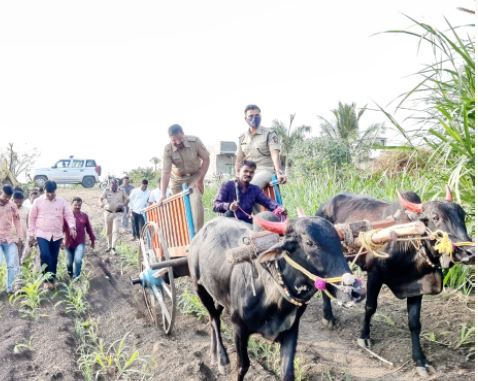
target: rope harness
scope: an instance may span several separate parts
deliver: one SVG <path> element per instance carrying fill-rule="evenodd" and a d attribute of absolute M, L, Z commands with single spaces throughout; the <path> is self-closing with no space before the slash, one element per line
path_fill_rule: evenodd
<path fill-rule="evenodd" d="M 425 240 L 436 241 L 435 245 L 433 247 L 439 254 L 449 256 L 451 261 L 454 263 L 453 254 L 457 247 L 474 246 L 475 242 L 467 241 L 453 242 L 449 237 L 448 233 L 441 230 L 432 231 L 428 229 L 426 236 L 422 237 L 397 238 L 393 241 L 404 241 L 411 242 L 416 247 L 417 251 L 421 249 L 419 243 Z M 357 254 L 347 255 L 347 257 L 354 257 L 352 264 L 354 264 L 359 256 L 370 253 L 375 257 L 382 259 L 386 259 L 390 255 L 380 250 L 388 243 L 377 243 L 373 242 L 373 234 L 379 231 L 379 229 L 375 229 L 363 232 L 359 232 L 358 239 L 360 243 L 360 248 Z M 346 225 L 341 228 L 345 228 L 345 237 L 350 237 L 352 233 Z M 352 242 L 350 238 L 345 240 L 345 243 Z"/>
<path fill-rule="evenodd" d="M 333 295 L 326 289 L 327 284 L 328 284 L 339 289 L 342 288 L 334 283 L 344 282 L 345 274 L 338 277 L 334 277 L 324 278 L 314 274 L 305 268 L 295 261 L 287 254 L 283 254 L 284 259 L 289 265 L 295 269 L 300 272 L 314 282 L 315 288 L 320 291 L 325 293 L 330 299 L 335 299 Z"/>

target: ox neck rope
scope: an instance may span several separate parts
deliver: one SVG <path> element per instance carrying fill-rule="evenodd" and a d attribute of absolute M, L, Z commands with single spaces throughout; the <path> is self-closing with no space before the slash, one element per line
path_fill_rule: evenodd
<path fill-rule="evenodd" d="M 267 267 L 272 278 L 278 286 L 279 291 L 284 298 L 290 303 L 294 305 L 299 307 L 305 305 L 307 305 L 310 301 L 310 299 L 305 301 L 299 299 L 293 296 L 288 287 L 286 283 L 284 282 L 282 272 L 279 267 L 278 260 L 274 260 L 273 265 L 270 262 Z"/>

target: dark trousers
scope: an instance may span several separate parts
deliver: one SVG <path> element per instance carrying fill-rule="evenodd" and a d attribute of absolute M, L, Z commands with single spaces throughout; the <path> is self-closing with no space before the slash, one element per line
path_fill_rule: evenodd
<path fill-rule="evenodd" d="M 141 231 L 145 223 L 144 219 L 142 214 L 137 214 L 139 213 L 132 212 L 132 223 L 133 237 L 139 239 L 140 237 Z"/>
<path fill-rule="evenodd" d="M 41 265 L 46 265 L 44 270 L 44 274 L 51 273 L 52 277 L 51 281 L 54 281 L 56 277 L 58 257 L 62 240 L 60 239 L 55 241 L 51 240 L 49 241 L 43 238 L 37 238 L 37 241 L 40 253 L 40 257 Z"/>

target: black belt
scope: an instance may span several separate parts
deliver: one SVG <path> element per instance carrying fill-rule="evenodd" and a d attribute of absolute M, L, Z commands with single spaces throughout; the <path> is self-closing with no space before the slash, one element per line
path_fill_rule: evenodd
<path fill-rule="evenodd" d="M 195 176 L 198 172 L 192 174 L 188 173 L 182 174 L 180 175 L 174 172 L 172 173 L 175 177 L 179 178 L 186 177 L 190 177 Z"/>
<path fill-rule="evenodd" d="M 116 212 L 106 209 L 105 210 L 106 212 L 113 213 L 119 213 L 124 211 L 122 208 L 121 209 L 116 211 Z"/>

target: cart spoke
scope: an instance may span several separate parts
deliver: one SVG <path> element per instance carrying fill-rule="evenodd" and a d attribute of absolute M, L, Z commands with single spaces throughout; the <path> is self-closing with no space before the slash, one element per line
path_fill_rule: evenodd
<path fill-rule="evenodd" d="M 156 298 L 160 305 L 162 312 L 163 315 L 168 323 L 171 322 L 171 316 L 167 307 L 164 301 L 163 295 L 162 294 L 158 288 L 154 284 L 152 287 L 153 292 L 156 297 Z"/>

